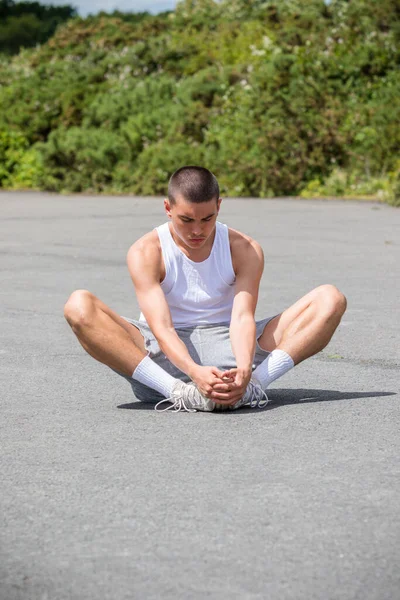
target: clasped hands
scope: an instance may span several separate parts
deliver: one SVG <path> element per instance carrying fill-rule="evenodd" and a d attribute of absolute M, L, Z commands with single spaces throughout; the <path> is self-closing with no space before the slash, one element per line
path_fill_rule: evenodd
<path fill-rule="evenodd" d="M 236 403 L 244 394 L 251 377 L 251 370 L 247 370 L 236 368 L 224 371 L 212 366 L 201 366 L 197 365 L 190 374 L 190 377 L 197 386 L 201 394 L 215 402 L 228 405 Z"/>

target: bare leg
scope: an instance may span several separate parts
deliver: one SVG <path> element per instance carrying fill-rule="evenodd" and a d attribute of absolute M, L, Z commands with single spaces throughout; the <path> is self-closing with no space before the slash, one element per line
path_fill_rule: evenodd
<path fill-rule="evenodd" d="M 288 353 L 296 364 L 321 351 L 330 341 L 346 309 L 347 303 L 345 296 L 334 286 L 327 284 L 314 289 L 288 309 L 268 323 L 259 341 L 260 346 L 270 352 L 276 348 L 283 350 Z"/>
<path fill-rule="evenodd" d="M 123 319 L 95 296 L 86 290 L 77 290 L 71 294 L 64 308 L 64 315 L 83 348 L 94 358 L 100 362 L 130 377 L 139 363 L 147 354 L 144 345 L 143 337 L 137 328 Z"/>

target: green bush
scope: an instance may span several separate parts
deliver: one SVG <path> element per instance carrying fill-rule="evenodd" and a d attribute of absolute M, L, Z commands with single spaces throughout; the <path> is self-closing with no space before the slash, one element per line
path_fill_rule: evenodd
<path fill-rule="evenodd" d="M 309 181 L 305 187 L 300 191 L 300 196 L 305 198 L 316 197 L 344 197 L 356 199 L 358 198 L 371 199 L 386 202 L 394 206 L 400 206 L 400 161 L 398 161 L 396 168 L 383 177 L 373 177 L 367 178 L 364 173 L 348 172 L 341 169 L 336 169 L 324 180 L 316 179 Z"/>
<path fill-rule="evenodd" d="M 153 16 L 146 13 L 126 15 L 122 13 L 75 18 L 58 27 L 49 41 L 32 50 L 24 50 L 12 58 L 0 57 L 0 129 L 3 133 L 0 152 L 0 186 L 29 187 L 60 191 L 164 193 L 169 174 L 183 164 L 197 162 L 208 166 L 217 175 L 224 195 L 264 196 L 297 195 L 343 195 L 371 197 L 397 205 L 399 196 L 400 124 L 400 49 L 400 15 L 393 0 L 330 0 L 281 0 L 277 4 L 262 0 L 185 0 L 178 3 L 175 11 Z"/>
<path fill-rule="evenodd" d="M 166 182 L 171 173 L 176 170 L 176 165 L 191 164 L 200 164 L 211 169 L 212 165 L 205 164 L 205 159 L 203 150 L 200 145 L 189 146 L 183 138 L 178 139 L 174 142 L 169 142 L 162 140 L 145 148 L 140 155 L 134 168 L 128 180 L 129 184 L 125 189 L 135 194 L 150 195 L 166 193 Z"/>
<path fill-rule="evenodd" d="M 35 146 L 42 154 L 44 168 L 41 183 L 44 189 L 60 192 L 79 192 L 83 191 L 94 192 L 102 192 L 112 186 L 113 172 L 117 164 L 129 157 L 129 148 L 124 141 L 118 134 L 96 129 L 89 129 L 83 130 L 76 127 L 68 129 L 61 128 L 51 133 L 46 143 L 39 143 Z"/>
<path fill-rule="evenodd" d="M 15 2 L 12 0 L 0 0 L 0 52 L 8 54 L 14 54 L 24 47 L 29 47 L 43 43 L 53 35 L 58 25 L 74 16 L 76 12 L 74 8 L 68 5 L 60 6 L 48 6 L 42 5 L 38 2 L 25 1 Z"/>

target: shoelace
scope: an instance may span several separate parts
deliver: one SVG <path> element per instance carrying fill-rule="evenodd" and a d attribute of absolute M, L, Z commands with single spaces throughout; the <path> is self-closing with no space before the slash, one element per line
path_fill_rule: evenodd
<path fill-rule="evenodd" d="M 182 410 L 188 412 L 197 412 L 197 410 L 193 408 L 189 408 L 185 403 L 185 398 L 180 395 L 173 396 L 162 400 L 155 405 L 155 409 L 159 412 L 163 412 L 167 410 L 171 410 L 175 412 L 178 412 Z M 250 408 L 263 408 L 268 404 L 269 400 L 267 394 L 264 392 L 259 383 L 251 379 L 248 385 L 250 389 L 248 392 L 250 396 Z M 198 389 L 193 386 L 188 386 L 185 388 L 186 402 L 194 399 Z M 172 404 L 163 409 L 158 409 L 158 406 L 165 402 L 171 402 Z"/>
<path fill-rule="evenodd" d="M 248 385 L 250 386 L 250 404 L 251 408 L 264 408 L 268 404 L 269 400 L 267 395 L 262 388 L 260 384 L 251 379 Z M 255 397 L 253 400 L 253 395 Z"/>
<path fill-rule="evenodd" d="M 189 408 L 185 403 L 185 399 L 181 396 L 175 397 L 173 395 L 169 398 L 166 398 L 159 402 L 155 405 L 155 409 L 159 412 L 163 412 L 167 410 L 173 410 L 174 412 L 178 412 L 182 410 L 188 412 L 196 412 L 198 410 Z M 197 389 L 193 386 L 187 386 L 185 391 L 186 395 L 186 400 L 190 400 L 193 399 L 197 391 Z M 156 407 L 165 402 L 172 402 L 171 405 L 163 409 L 159 409 Z"/>

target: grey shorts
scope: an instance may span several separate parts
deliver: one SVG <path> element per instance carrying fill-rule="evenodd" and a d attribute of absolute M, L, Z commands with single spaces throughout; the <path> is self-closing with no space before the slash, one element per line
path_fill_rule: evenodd
<path fill-rule="evenodd" d="M 191 357 L 197 364 L 215 366 L 223 371 L 236 366 L 236 360 L 233 354 L 229 334 L 229 323 L 219 323 L 210 325 L 199 325 L 188 327 L 176 328 L 177 335 L 185 344 Z M 186 382 L 190 381 L 189 377 L 170 362 L 168 358 L 161 351 L 157 341 L 147 324 L 131 318 L 121 317 L 139 329 L 144 339 L 147 352 L 149 357 L 167 372 L 176 378 Z M 136 398 L 143 402 L 159 402 L 165 398 L 160 393 L 114 369 L 111 369 L 128 381 Z M 256 322 L 256 347 L 253 365 L 253 371 L 270 353 L 259 346 L 258 340 L 262 334 L 266 325 L 273 317 L 269 317 Z"/>

